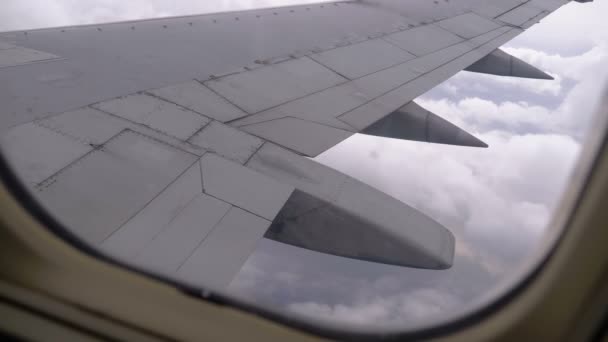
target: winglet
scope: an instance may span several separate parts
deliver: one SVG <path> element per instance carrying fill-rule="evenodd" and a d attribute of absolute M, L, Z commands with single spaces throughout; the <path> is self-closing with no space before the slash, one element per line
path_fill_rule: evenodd
<path fill-rule="evenodd" d="M 414 102 L 410 102 L 396 111 L 366 128 L 359 133 L 370 135 L 400 139 L 405 140 L 410 140 L 444 144 L 487 148 L 488 145 L 467 132 L 433 113 L 423 108 Z"/>
<path fill-rule="evenodd" d="M 468 71 L 489 74 L 503 76 L 519 77 L 523 78 L 538 79 L 553 80 L 554 78 L 550 75 L 527 63 L 507 53 L 500 49 L 498 48 L 464 70 Z"/>

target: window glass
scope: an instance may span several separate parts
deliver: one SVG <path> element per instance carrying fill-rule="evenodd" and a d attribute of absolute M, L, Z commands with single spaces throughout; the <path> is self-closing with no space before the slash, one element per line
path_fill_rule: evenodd
<path fill-rule="evenodd" d="M 336 4 L 310 2 L 296 7 L 268 8 L 302 4 L 302 0 L 228 1 L 52 1 L 22 0 L 0 4 L 0 52 L 0 149 L 31 194 L 75 236 L 105 254 L 130 265 L 192 286 L 208 289 L 275 311 L 325 323 L 344 323 L 367 327 L 419 327 L 467 313 L 501 294 L 498 290 L 521 281 L 521 272 L 538 262 L 560 225 L 551 225 L 591 130 L 601 91 L 608 76 L 608 25 L 604 19 L 608 2 L 568 3 L 520 35 L 508 35 L 538 17 L 514 13 L 490 21 L 490 7 L 465 1 L 428 7 L 427 1 Z M 494 54 L 469 71 L 458 71 L 480 59 L 470 57 L 473 51 Z M 169 16 L 185 17 L 105 25 L 101 23 Z"/>

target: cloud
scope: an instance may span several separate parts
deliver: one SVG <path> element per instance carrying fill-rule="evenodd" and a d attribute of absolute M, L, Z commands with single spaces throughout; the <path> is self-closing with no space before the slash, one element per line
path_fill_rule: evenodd
<path fill-rule="evenodd" d="M 512 264 L 542 236 L 543 229 L 565 186 L 569 172 L 579 151 L 579 144 L 568 135 L 536 134 L 517 135 L 491 131 L 478 136 L 490 144 L 490 149 L 479 149 L 425 144 L 362 136 L 354 137 L 348 144 L 344 144 L 323 155 L 321 161 L 380 189 L 428 214 L 458 234 L 467 242 L 476 241 L 475 249 L 488 255 L 501 256 Z"/>
<path fill-rule="evenodd" d="M 486 150 L 403 141 L 357 135 L 323 154 L 317 160 L 363 181 L 426 213 L 451 229 L 457 236 L 455 263 L 451 270 L 436 272 L 370 265 L 328 257 L 268 242 L 253 255 L 232 285 L 235 293 L 244 294 L 256 302 L 269 304 L 300 314 L 359 324 L 384 324 L 423 321 L 460 310 L 479 300 L 500 282 L 507 280 L 511 271 L 530 261 L 529 257 L 535 252 L 568 181 L 569 174 L 578 156 L 606 76 L 608 50 L 605 44 L 597 44 L 595 33 L 577 32 L 577 39 L 586 42 L 573 47 L 563 44 L 540 49 L 544 40 L 555 42 L 545 31 L 552 31 L 553 36 L 565 27 L 564 18 L 571 19 L 564 8 L 561 12 L 561 19 L 546 23 L 542 32 L 531 30 L 505 48 L 510 53 L 554 75 L 555 81 L 523 80 L 463 72 L 425 95 L 418 103 L 473 133 L 491 146 Z M 261 271 L 247 287 L 239 280 L 249 278 L 251 268 Z M 279 279 L 276 270 L 293 273 L 290 282 Z M 598 30 L 605 25 L 600 18 L 594 27 Z M 575 4 L 574 12 L 579 12 L 581 7 Z"/>
<path fill-rule="evenodd" d="M 529 134 L 548 133 L 569 135 L 581 141 L 588 127 L 590 116 L 577 113 L 592 113 L 597 106 L 597 98 L 608 78 L 608 70 L 604 67 L 608 62 L 608 45 L 598 45 L 577 56 L 564 57 L 558 54 L 549 54 L 529 48 L 510 48 L 505 50 L 550 72 L 558 78 L 554 81 L 518 79 L 462 72 L 425 95 L 418 103 L 462 127 L 476 133 L 483 133 L 496 130 L 512 134 Z M 551 84 L 556 85 L 555 89 L 551 88 Z M 443 96 L 449 92 L 449 97 Z M 510 94 L 504 97 L 500 94 Z"/>
<path fill-rule="evenodd" d="M 507 45 L 509 46 L 534 48 L 550 54 L 557 53 L 568 56 L 575 56 L 596 46 L 604 44 L 608 41 L 608 23 L 605 19 L 605 13 L 608 13 L 608 3 L 604 1 L 595 1 L 591 3 L 583 3 L 571 2 L 542 20 L 540 25 L 536 25 L 518 38 Z"/>
<path fill-rule="evenodd" d="M 430 316 L 436 316 L 463 304 L 458 298 L 446 292 L 432 288 L 415 290 L 410 293 L 391 296 L 378 296 L 349 305 L 341 304 L 331 305 L 314 302 L 303 302 L 291 303 L 287 306 L 289 311 L 318 319 L 330 319 L 342 323 L 365 325 L 378 325 L 382 326 L 402 324 L 406 322 L 412 323 L 418 320 L 422 320 Z"/>

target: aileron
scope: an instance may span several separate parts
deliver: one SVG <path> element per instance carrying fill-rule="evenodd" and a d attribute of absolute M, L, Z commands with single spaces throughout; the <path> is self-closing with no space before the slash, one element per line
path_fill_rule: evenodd
<path fill-rule="evenodd" d="M 247 115 L 247 114 L 224 98 L 218 95 L 197 81 L 192 80 L 187 82 L 152 90 L 149 93 L 168 101 L 189 109 L 204 116 L 223 122 L 234 120 Z"/>

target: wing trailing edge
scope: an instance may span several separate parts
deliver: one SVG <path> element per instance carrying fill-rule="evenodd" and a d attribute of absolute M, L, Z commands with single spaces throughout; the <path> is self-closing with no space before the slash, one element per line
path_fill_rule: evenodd
<path fill-rule="evenodd" d="M 423 108 L 412 101 L 399 109 L 361 131 L 362 134 L 406 140 L 464 146 L 488 148 L 487 144 L 455 125 L 433 113 Z"/>
<path fill-rule="evenodd" d="M 526 78 L 535 79 L 554 80 L 552 76 L 520 59 L 511 55 L 500 49 L 496 49 L 491 53 L 487 55 L 475 63 L 465 69 L 466 71 L 489 74 L 493 75 Z"/>

